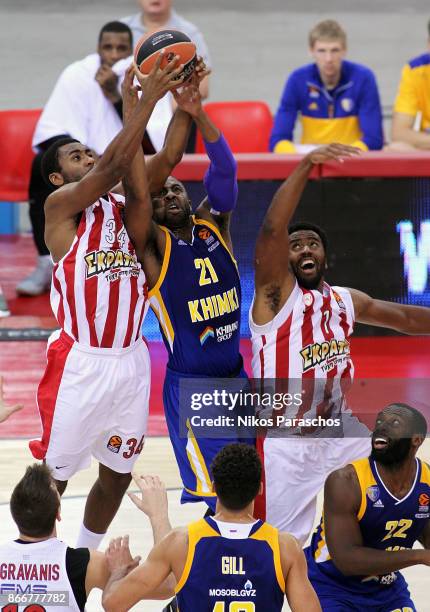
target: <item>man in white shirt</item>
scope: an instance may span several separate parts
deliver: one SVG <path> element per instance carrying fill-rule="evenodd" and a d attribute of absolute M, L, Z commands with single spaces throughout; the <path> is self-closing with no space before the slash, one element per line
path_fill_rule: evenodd
<path fill-rule="evenodd" d="M 19 294 L 35 296 L 50 290 L 52 262 L 44 240 L 45 219 L 44 214 L 44 203 L 52 188 L 47 186 L 42 177 L 40 164 L 42 155 L 56 139 L 67 137 L 72 137 L 84 143 L 99 155 L 103 153 L 106 147 L 122 128 L 122 102 L 119 86 L 119 82 L 131 60 L 132 48 L 132 34 L 129 28 L 123 23 L 116 21 L 104 24 L 99 33 L 97 51 L 67 66 L 60 75 L 37 123 L 33 137 L 32 145 L 37 154 L 33 161 L 29 189 L 29 208 L 34 240 L 38 253 L 37 267 L 30 275 L 19 283 L 16 289 Z"/>
<path fill-rule="evenodd" d="M 13 490 L 10 503 L 11 514 L 19 530 L 18 538 L 0 546 L 0 575 L 2 579 L 2 594 L 8 596 L 10 604 L 18 603 L 18 595 L 22 604 L 40 604 L 48 612 L 55 612 L 60 605 L 63 612 L 83 612 L 89 592 L 95 588 L 104 589 L 110 576 L 110 569 L 104 553 L 86 548 L 71 548 L 57 538 L 56 523 L 61 520 L 61 499 L 47 464 L 35 464 L 27 467 L 25 474 Z M 142 499 L 131 493 L 129 498 L 149 517 L 155 545 L 171 530 L 167 512 L 167 497 L 163 486 L 157 477 L 139 476 L 134 479 L 142 494 Z M 122 562 L 131 568 L 138 567 L 140 557 L 132 558 L 128 545 L 128 536 L 124 536 L 121 554 Z M 150 593 L 150 599 L 165 599 L 172 594 L 172 581 L 165 581 L 161 587 Z M 24 593 L 27 601 L 23 601 Z"/>

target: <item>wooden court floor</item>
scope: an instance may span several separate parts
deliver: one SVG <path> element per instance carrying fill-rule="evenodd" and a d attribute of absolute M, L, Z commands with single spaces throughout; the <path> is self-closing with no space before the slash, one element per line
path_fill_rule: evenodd
<path fill-rule="evenodd" d="M 202 517 L 205 511 L 204 504 L 180 505 L 180 479 L 169 440 L 164 437 L 147 438 L 143 452 L 136 466 L 137 472 L 149 474 L 158 474 L 165 483 L 168 490 L 170 520 L 173 526 L 179 526 Z M 26 442 L 22 440 L 0 440 L 0 464 L 1 468 L 0 489 L 0 543 L 16 537 L 16 528 L 10 516 L 8 505 L 11 490 L 23 473 L 30 460 Z M 70 481 L 62 502 L 62 520 L 58 528 L 58 536 L 72 546 L 75 545 L 85 503 L 85 497 L 97 475 L 97 466 L 94 461 L 92 467 L 79 473 Z M 105 540 L 100 547 L 103 551 L 110 537 L 129 534 L 132 554 L 140 554 L 144 559 L 152 546 L 152 538 L 148 520 L 129 500 L 125 498 Z M 417 566 L 404 571 L 418 612 L 430 612 L 429 590 L 430 578 L 430 567 Z M 133 611 L 151 612 L 162 611 L 163 603 L 147 601 L 134 606 Z M 100 591 L 94 591 L 87 602 L 87 612 L 98 612 L 102 610 L 100 602 Z M 420 456 L 430 461 L 430 439 L 426 439 Z M 317 520 L 319 520 L 322 499 L 320 495 Z M 283 610 L 290 610 L 286 603 Z"/>

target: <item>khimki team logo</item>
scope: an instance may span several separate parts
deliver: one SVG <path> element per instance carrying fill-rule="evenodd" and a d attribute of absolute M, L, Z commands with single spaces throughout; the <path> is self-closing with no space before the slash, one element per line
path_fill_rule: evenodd
<path fill-rule="evenodd" d="M 222 342 L 230 339 L 233 335 L 238 329 L 239 325 L 238 321 L 234 321 L 233 323 L 222 326 L 215 328 L 208 326 L 203 330 L 199 336 L 200 342 L 202 347 L 209 338 L 214 338 L 218 342 Z"/>
<path fill-rule="evenodd" d="M 350 112 L 353 108 L 354 104 L 354 101 L 350 98 L 343 98 L 341 101 L 341 105 L 342 109 L 346 112 Z"/>
<path fill-rule="evenodd" d="M 213 327 L 209 326 L 207 326 L 201 333 L 199 337 L 200 339 L 200 344 L 203 346 L 207 340 L 215 335 Z"/>
<path fill-rule="evenodd" d="M 376 508 L 382 508 L 385 506 L 380 498 L 380 491 L 378 486 L 374 485 L 373 486 L 369 486 L 366 491 L 366 494 L 370 501 L 373 502 L 373 507 Z"/>

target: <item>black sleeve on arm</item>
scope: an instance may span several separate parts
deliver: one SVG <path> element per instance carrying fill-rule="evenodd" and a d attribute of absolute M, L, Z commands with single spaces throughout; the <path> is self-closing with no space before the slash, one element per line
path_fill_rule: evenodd
<path fill-rule="evenodd" d="M 72 588 L 74 596 L 78 605 L 80 611 L 84 612 L 87 596 L 85 587 L 85 583 L 87 568 L 90 558 L 90 553 L 88 548 L 79 548 L 75 549 L 68 547 L 66 551 L 66 572 Z"/>

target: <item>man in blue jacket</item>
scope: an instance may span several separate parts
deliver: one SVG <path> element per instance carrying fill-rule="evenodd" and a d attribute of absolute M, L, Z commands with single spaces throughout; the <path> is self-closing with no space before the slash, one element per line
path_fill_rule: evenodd
<path fill-rule="evenodd" d="M 383 147 L 382 114 L 377 84 L 373 72 L 365 66 L 345 60 L 346 50 L 346 33 L 336 21 L 326 20 L 316 25 L 309 34 L 310 51 L 315 62 L 294 70 L 287 80 L 276 116 L 270 140 L 270 150 L 279 153 L 309 152 L 312 147 L 333 142 L 355 146 L 365 150 L 377 150 Z M 293 145 L 293 133 L 298 113 L 300 113 L 301 133 L 300 145 Z"/>

